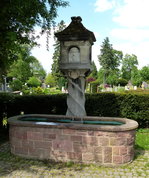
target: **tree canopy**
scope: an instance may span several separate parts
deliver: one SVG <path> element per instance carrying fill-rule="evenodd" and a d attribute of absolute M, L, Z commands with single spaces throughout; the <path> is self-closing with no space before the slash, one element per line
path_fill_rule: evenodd
<path fill-rule="evenodd" d="M 39 62 L 35 57 L 30 55 L 30 48 L 26 45 L 22 45 L 24 46 L 20 46 L 20 51 L 17 55 L 17 60 L 13 62 L 13 63 L 8 71 L 8 77 L 11 77 L 19 80 L 23 83 L 25 83 L 29 78 L 30 77 L 35 76 L 41 79 L 45 78 L 46 74 L 45 70 L 43 68 Z"/>
<path fill-rule="evenodd" d="M 122 62 L 122 78 L 127 79 L 125 80 L 130 80 L 131 78 L 131 74 L 133 69 L 136 68 L 137 68 L 138 63 L 137 56 L 133 54 L 132 55 L 126 54 L 123 59 Z"/>
<path fill-rule="evenodd" d="M 35 30 L 35 26 L 39 26 L 41 29 L 41 33 L 47 32 L 48 36 L 50 33 L 50 29 L 52 24 L 54 24 L 54 19 L 56 18 L 57 14 L 57 8 L 60 7 L 64 7 L 68 5 L 69 4 L 65 1 L 61 0 L 1 0 L 0 3 L 0 7 L 1 11 L 0 16 L 0 66 L 0 73 L 1 75 L 6 73 L 7 68 L 17 57 L 15 54 L 18 49 L 19 44 L 31 44 L 31 45 L 35 44 L 35 37 L 36 39 Z"/>

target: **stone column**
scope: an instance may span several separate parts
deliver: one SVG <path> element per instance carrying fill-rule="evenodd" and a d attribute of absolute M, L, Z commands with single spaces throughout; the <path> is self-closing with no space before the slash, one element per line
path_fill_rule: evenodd
<path fill-rule="evenodd" d="M 84 95 L 85 87 L 85 76 L 81 71 L 77 70 L 73 70 L 69 71 L 67 76 L 68 82 L 68 91 L 67 102 L 67 106 L 68 106 L 66 115 L 69 116 L 86 116 L 85 105 L 85 93 Z"/>

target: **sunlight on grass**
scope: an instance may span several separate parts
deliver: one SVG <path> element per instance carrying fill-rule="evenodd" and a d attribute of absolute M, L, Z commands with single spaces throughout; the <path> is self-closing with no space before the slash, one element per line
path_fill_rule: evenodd
<path fill-rule="evenodd" d="M 136 144 L 135 142 L 136 148 L 145 150 L 149 150 L 149 129 L 139 129 L 136 133 Z"/>

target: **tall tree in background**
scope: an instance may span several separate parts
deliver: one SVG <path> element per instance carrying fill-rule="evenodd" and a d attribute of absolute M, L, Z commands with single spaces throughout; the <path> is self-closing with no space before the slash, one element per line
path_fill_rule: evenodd
<path fill-rule="evenodd" d="M 36 36 L 34 32 L 35 32 L 35 26 L 37 26 L 41 27 L 41 33 L 47 32 L 48 36 L 50 32 L 51 25 L 54 24 L 54 20 L 57 16 L 57 8 L 66 6 L 69 4 L 65 1 L 61 0 L 1 0 L 0 3 L 1 10 L 0 15 L 0 76 L 1 78 L 2 74 L 6 74 L 8 66 L 15 60 L 16 60 L 17 56 L 15 54 L 18 49 L 19 44 L 35 44 L 35 40 Z"/>
<path fill-rule="evenodd" d="M 131 77 L 132 71 L 135 67 L 136 69 L 138 64 L 137 56 L 133 54 L 132 55 L 126 54 L 123 59 L 122 62 L 122 78 L 126 79 L 127 81 L 130 80 L 131 80 Z"/>
<path fill-rule="evenodd" d="M 98 55 L 99 62 L 102 67 L 104 71 L 104 77 L 103 81 L 105 85 L 106 81 L 106 80 L 112 70 L 113 73 L 113 71 L 118 70 L 118 66 L 120 65 L 123 55 L 121 51 L 116 51 L 118 50 L 113 49 L 112 44 L 111 45 L 108 37 L 106 37 L 103 42 L 101 48 L 100 52 L 101 52 L 99 56 Z"/>
<path fill-rule="evenodd" d="M 60 53 L 60 43 L 57 39 L 56 37 L 55 39 L 55 44 L 53 45 L 54 47 L 54 51 L 52 59 L 53 59 L 52 70 L 51 74 L 52 74 L 57 81 L 57 85 L 58 84 L 60 88 L 64 85 L 65 85 L 66 81 L 62 75 L 59 69 L 59 65 Z M 59 32 L 66 28 L 65 22 L 63 20 L 59 23 L 58 23 L 56 32 Z"/>

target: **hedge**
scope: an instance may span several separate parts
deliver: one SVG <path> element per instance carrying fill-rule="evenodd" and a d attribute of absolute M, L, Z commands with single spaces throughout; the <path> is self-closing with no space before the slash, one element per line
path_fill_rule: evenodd
<path fill-rule="evenodd" d="M 147 127 L 149 127 L 149 95 L 145 94 L 125 93 L 113 93 L 109 93 L 87 94 L 86 95 L 86 104 L 85 108 L 86 108 L 87 115 L 92 116 L 99 116 L 120 117 L 124 117 L 136 120 L 142 128 Z M 22 111 L 26 114 L 36 113 L 39 114 L 52 114 L 65 115 L 67 109 L 66 100 L 66 94 L 48 95 L 32 95 L 22 96 L 5 93 L 0 93 L 0 128 L 2 128 L 2 121 L 4 113 L 6 113 L 8 117 L 20 114 Z"/>

